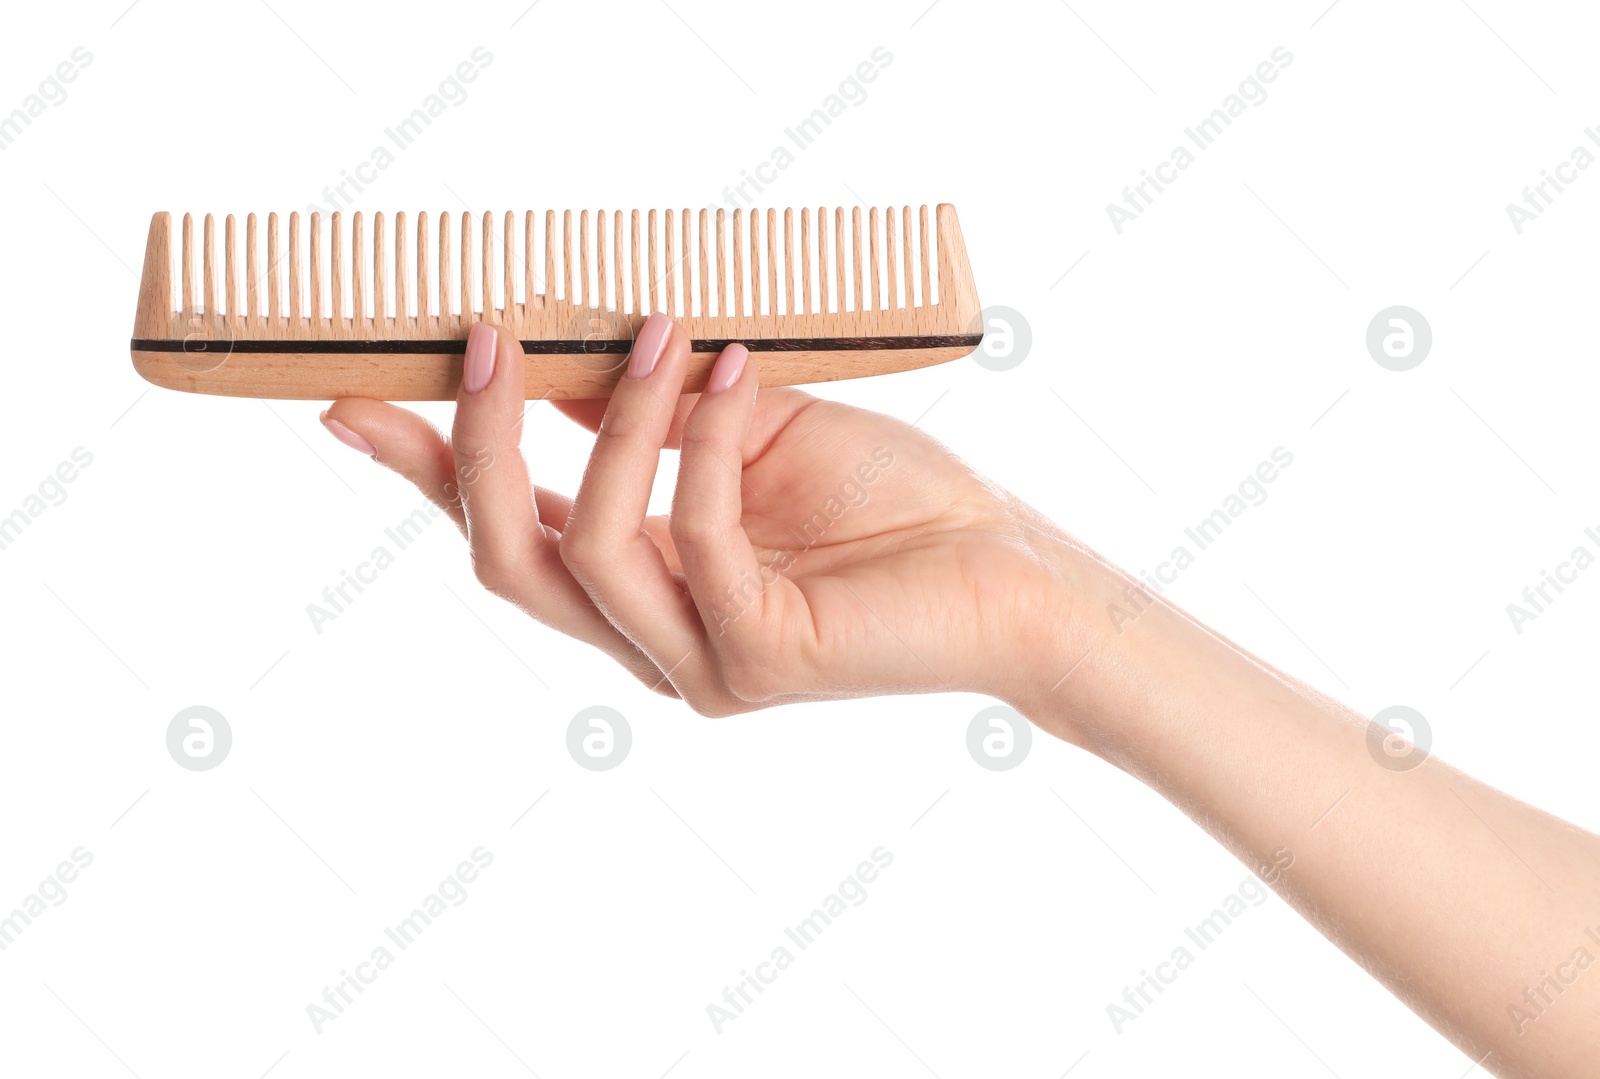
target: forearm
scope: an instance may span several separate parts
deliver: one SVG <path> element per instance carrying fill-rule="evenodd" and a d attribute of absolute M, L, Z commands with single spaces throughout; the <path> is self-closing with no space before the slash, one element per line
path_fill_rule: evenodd
<path fill-rule="evenodd" d="M 1368 720 L 1264 664 L 1149 593 L 1128 595 L 1129 579 L 1085 553 L 1059 544 L 1051 577 L 1069 641 L 1051 650 L 1026 687 L 1007 696 L 1040 727 L 1075 742 L 1147 783 L 1206 828 L 1252 869 L 1293 860 L 1273 885 L 1301 914 L 1476 1060 L 1488 1051 L 1483 1068 L 1500 1075 L 1589 1075 L 1600 1056 L 1600 968 L 1600 932 L 1600 838 L 1502 794 L 1431 757 L 1404 771 L 1382 767 L 1368 748 Z M 1134 615 L 1131 621 L 1107 615 L 1111 603 Z M 1056 681 L 1080 657 L 1073 674 Z"/>

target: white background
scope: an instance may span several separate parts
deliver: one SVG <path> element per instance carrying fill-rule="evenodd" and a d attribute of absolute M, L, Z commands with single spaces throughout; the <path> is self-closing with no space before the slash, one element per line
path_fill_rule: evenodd
<path fill-rule="evenodd" d="M 149 214 L 303 210 L 481 44 L 495 59 L 454 107 L 367 190 L 368 211 L 707 205 L 882 44 L 894 62 L 769 191 L 771 205 L 955 202 L 983 301 L 1023 312 L 1034 347 L 1014 371 L 990 372 L 971 360 L 819 392 L 913 420 L 1128 569 L 1150 569 L 1279 445 L 1295 462 L 1168 594 L 1222 632 L 1366 713 L 1401 702 L 1427 715 L 1437 755 L 1578 824 L 1599 827 L 1592 673 L 1600 570 L 1581 578 L 1519 636 L 1504 609 L 1596 526 L 1592 320 L 1600 170 L 1589 170 L 1519 235 L 1504 209 L 1599 123 L 1592 11 L 1498 0 L 1134 6 L 1033 0 L 759 5 L 689 1 L 378 5 L 116 2 L 11 7 L 0 42 L 0 112 L 15 107 L 80 44 L 94 61 L 0 156 L 7 347 L 0 515 L 12 511 L 80 445 L 94 461 L 0 558 L 6 688 L 0 790 L 0 912 L 21 901 L 77 846 L 95 861 L 0 957 L 0 1068 L 8 1073 L 160 1076 L 390 1074 L 725 1076 L 759 1074 L 1461 1076 L 1472 1064 L 1273 897 L 1243 917 L 1141 1017 L 1117 1033 L 1105 1009 L 1246 878 L 1244 869 L 1162 799 L 1088 756 L 1040 734 L 1019 769 L 992 774 L 968 757 L 964 731 L 984 699 L 946 695 L 804 706 L 715 722 L 645 692 L 598 654 L 552 634 L 478 588 L 454 529 L 439 522 L 320 636 L 305 609 L 421 501 L 401 480 L 327 437 L 314 404 L 204 398 L 146 387 L 126 353 Z M 705 1009 L 880 844 L 894 864 L 743 1016 L 717 1034 Z M 319 1035 L 305 1010 L 478 845 L 495 859 L 449 913 Z M 1280 45 L 1294 58 L 1254 107 L 1119 236 L 1105 210 Z M 564 748 L 568 720 L 595 703 L 618 707 L 632 723 L 633 752 L 615 772 L 581 770 Z M 1433 325 L 1432 354 L 1406 374 L 1381 369 L 1364 347 L 1368 320 L 1393 303 L 1415 306 Z M 189 773 L 167 756 L 167 722 L 194 703 L 226 715 L 235 744 L 216 771 Z M 571 489 L 588 449 L 582 431 L 541 409 L 524 443 L 540 483 Z"/>

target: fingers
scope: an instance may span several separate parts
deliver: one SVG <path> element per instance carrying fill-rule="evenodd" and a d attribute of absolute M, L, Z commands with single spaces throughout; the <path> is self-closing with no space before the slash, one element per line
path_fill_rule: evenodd
<path fill-rule="evenodd" d="M 758 379 L 756 367 L 743 345 L 729 345 L 717 359 L 703 394 L 684 424 L 678 480 L 671 515 L 671 531 L 688 585 L 705 628 L 720 649 L 728 648 L 730 632 L 739 632 L 747 641 L 760 621 L 768 583 L 787 583 L 777 573 L 773 582 L 764 581 L 763 570 L 741 525 L 743 450 L 754 413 Z"/>
<path fill-rule="evenodd" d="M 654 315 L 640 331 L 627 373 L 606 403 L 588 469 L 576 500 L 532 489 L 519 444 L 525 405 L 525 358 L 517 340 L 484 323 L 474 326 L 468 339 L 453 436 L 448 442 L 421 417 L 383 402 L 354 399 L 338 400 L 323 417 L 333 435 L 406 476 L 465 528 L 479 581 L 556 629 L 604 648 L 647 684 L 666 693 L 681 685 L 700 710 L 719 714 L 742 709 L 725 687 L 728 626 L 751 638 L 768 603 L 762 569 L 741 526 L 743 449 L 751 431 L 758 377 L 747 350 L 738 344 L 723 350 L 700 397 L 680 397 L 690 358 L 688 339 L 669 317 Z M 681 438 L 682 456 L 669 536 L 646 514 L 661 448 Z M 665 549 L 683 573 L 690 594 L 680 588 L 662 553 Z M 567 413 L 580 422 L 593 421 L 593 405 Z M 779 574 L 773 584 L 793 589 Z M 694 401 L 687 420 L 679 410 Z"/>
<path fill-rule="evenodd" d="M 560 400 L 551 402 L 556 409 L 592 433 L 597 433 L 609 403 L 609 399 L 584 399 Z"/>
<path fill-rule="evenodd" d="M 338 400 L 323 415 L 323 423 L 337 439 L 404 475 L 453 518 L 468 536 L 476 574 L 483 585 L 554 629 L 602 648 L 644 683 L 671 696 L 675 692 L 659 668 L 602 614 L 560 559 L 560 535 L 571 517 L 572 502 L 555 492 L 531 487 L 519 443 L 524 412 L 525 358 L 517 339 L 480 323 L 469 334 L 452 440 L 448 441 L 422 417 L 384 402 L 355 398 Z"/>
<path fill-rule="evenodd" d="M 639 330 L 625 375 L 617 382 L 603 417 L 589 463 L 560 544 L 563 562 L 605 615 L 678 684 L 693 683 L 706 662 L 702 628 L 693 605 L 673 581 L 657 545 L 646 532 L 646 514 L 663 442 L 673 423 L 689 361 L 689 340 L 668 315 L 653 314 Z"/>
<path fill-rule="evenodd" d="M 751 431 L 753 445 L 764 447 L 778 431 L 784 427 L 796 413 L 817 402 L 817 398 L 794 387 L 769 387 L 762 389 L 757 399 L 756 415 Z M 598 431 L 608 403 L 606 399 L 576 399 L 551 402 L 555 409 L 592 433 Z M 667 449 L 679 449 L 683 422 L 699 398 L 698 394 L 685 395 L 663 446 Z"/>
<path fill-rule="evenodd" d="M 594 433 L 598 433 L 609 402 L 605 400 L 576 399 L 552 402 L 554 407 L 576 423 Z M 682 422 L 698 398 L 698 393 L 682 396 L 672 422 L 662 442 L 662 448 L 676 450 L 680 446 Z"/>
<path fill-rule="evenodd" d="M 469 332 L 452 438 L 456 487 L 465 512 L 475 566 L 494 574 L 514 573 L 518 567 L 534 567 L 548 556 L 547 536 L 538 517 L 525 464 L 520 451 L 521 422 L 524 410 L 525 360 L 519 342 L 488 324 L 479 322 Z"/>
<path fill-rule="evenodd" d="M 340 441 L 369 456 L 408 479 L 431 501 L 442 509 L 464 530 L 465 518 L 453 487 L 454 457 L 449 443 L 435 427 L 420 415 L 385 402 L 362 398 L 346 398 L 334 402 L 321 416 L 323 424 Z"/>
<path fill-rule="evenodd" d="M 466 523 L 455 473 L 455 455 L 447 439 L 423 417 L 389 403 L 365 398 L 347 398 L 336 401 L 322 413 L 322 422 L 337 439 L 403 476 L 450 516 L 465 534 Z M 534 493 L 539 519 L 559 531 L 565 525 L 572 501 L 558 492 L 536 486 Z"/>
<path fill-rule="evenodd" d="M 647 684 L 659 681 L 661 673 L 603 616 L 560 560 L 558 532 L 542 523 L 519 446 L 525 403 L 525 357 L 517 339 L 481 322 L 469 331 L 453 436 L 454 479 L 464 512 L 475 572 L 483 585 L 559 631 L 601 647 Z"/>

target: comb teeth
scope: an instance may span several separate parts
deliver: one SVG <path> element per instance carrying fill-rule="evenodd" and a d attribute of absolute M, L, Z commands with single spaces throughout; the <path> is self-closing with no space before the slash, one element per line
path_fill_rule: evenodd
<path fill-rule="evenodd" d="M 257 214 L 248 214 L 242 253 L 234 214 L 225 216 L 220 293 L 212 214 L 203 218 L 204 246 L 197 275 L 192 215 L 183 215 L 180 280 L 183 284 L 180 310 L 226 317 L 236 331 L 301 320 L 320 321 L 337 337 L 339 325 L 354 337 L 425 320 L 462 320 L 463 327 L 487 318 L 507 325 L 536 312 L 566 307 L 648 315 L 659 310 L 681 318 L 745 318 L 913 311 L 937 305 L 929 206 L 919 207 L 920 242 L 914 242 L 912 206 L 852 211 L 849 220 L 825 207 L 758 211 L 632 211 L 624 224 L 623 211 L 584 210 L 577 216 L 548 210 L 536 240 L 536 214 L 529 210 L 519 236 L 516 214 L 507 212 L 497 228 L 494 214 L 438 215 L 436 231 L 427 212 L 418 213 L 412 228 L 405 214 L 333 214 L 330 223 L 314 212 L 306 231 L 300 213 L 266 215 L 266 260 L 261 260 Z M 431 250 L 438 245 L 438 292 L 429 289 Z M 460 251 L 460 272 L 452 275 L 451 250 Z M 608 275 L 608 247 L 614 251 L 615 277 Z M 837 267 L 838 284 L 830 289 L 829 265 Z M 460 296 L 451 296 L 452 276 L 459 281 Z M 624 281 L 623 265 L 633 267 L 632 281 Z M 415 272 L 406 251 L 415 243 Z M 543 244 L 542 267 L 533 253 Z"/>
<path fill-rule="evenodd" d="M 695 343 L 743 340 L 759 350 L 800 354 L 861 351 L 834 345 L 841 340 L 970 338 L 978 308 L 953 207 L 879 208 L 806 207 L 796 210 L 589 210 L 522 214 L 504 213 L 331 214 L 266 215 L 264 260 L 257 214 L 246 216 L 242 244 L 235 216 L 224 217 L 222 265 L 216 263 L 216 219 L 203 216 L 201 253 L 195 254 L 195 218 L 184 214 L 176 269 L 181 299 L 174 304 L 170 216 L 158 213 L 152 222 L 135 329 L 136 360 L 198 335 L 228 346 L 237 370 L 241 354 L 296 354 L 364 351 L 335 342 L 372 342 L 365 351 L 422 354 L 433 341 L 440 356 L 457 355 L 471 325 L 484 320 L 506 327 L 524 341 L 551 344 L 536 351 L 614 354 L 650 314 L 661 311 L 681 320 Z M 254 389 L 217 388 L 235 372 L 202 371 L 190 361 L 186 388 L 267 396 Z M 905 346 L 929 352 L 900 367 L 938 362 L 925 342 Z M 812 381 L 789 373 L 764 382 Z"/>

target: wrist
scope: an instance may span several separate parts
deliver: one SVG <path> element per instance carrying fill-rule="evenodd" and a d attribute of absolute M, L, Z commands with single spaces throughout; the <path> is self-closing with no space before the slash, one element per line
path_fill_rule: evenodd
<path fill-rule="evenodd" d="M 1078 746 L 1171 795 L 1190 781 L 1181 777 L 1219 745 L 1236 745 L 1252 736 L 1249 715 L 1273 714 L 1304 719 L 1306 694 L 1230 642 L 1204 627 L 1147 585 L 1052 526 L 1029 529 L 1037 556 L 1030 594 L 1037 597 L 1023 621 L 1028 659 L 1007 683 L 992 692 L 1041 729 Z"/>
<path fill-rule="evenodd" d="M 1214 698 L 1231 696 L 1250 682 L 1252 662 L 1232 646 L 1205 629 L 1155 591 L 1053 525 L 1029 521 L 1028 535 L 1034 558 L 1019 652 L 1027 657 L 993 693 L 1046 732 L 1073 743 L 1132 773 L 1141 774 L 1151 766 L 1148 758 L 1170 740 L 1173 701 L 1188 693 Z"/>
<path fill-rule="evenodd" d="M 1117 608 L 1128 609 L 1123 593 L 1132 591 L 1133 582 L 1124 573 L 1026 507 L 1018 507 L 1028 557 L 1023 566 L 1018 616 L 1008 647 L 1016 662 L 995 664 L 987 692 L 1011 706 L 1043 730 L 1087 748 L 1100 718 L 1110 712 L 1108 694 L 1115 686 L 1107 660 L 1121 642 Z M 1145 610 L 1154 597 L 1133 597 Z"/>

